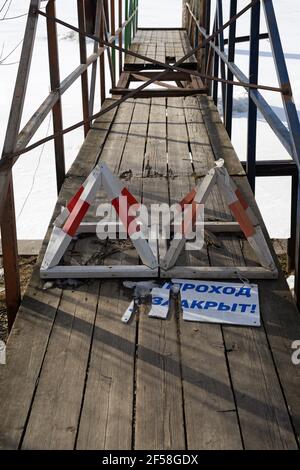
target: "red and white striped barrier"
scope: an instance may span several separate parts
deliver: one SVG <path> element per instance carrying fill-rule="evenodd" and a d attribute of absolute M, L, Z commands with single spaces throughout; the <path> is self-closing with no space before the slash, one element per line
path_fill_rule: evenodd
<path fill-rule="evenodd" d="M 158 264 L 157 259 L 153 253 L 147 241 L 143 236 L 140 230 L 140 224 L 136 217 L 129 215 L 131 206 L 138 206 L 138 202 L 134 196 L 121 183 L 119 179 L 114 176 L 105 164 L 99 164 L 94 169 L 82 185 L 74 196 L 56 219 L 54 223 L 54 227 L 45 255 L 42 265 L 43 270 L 52 268 L 58 264 L 78 229 L 82 221 L 101 186 L 103 186 L 112 204 L 125 228 L 143 263 L 152 269 L 156 268 Z"/>
<path fill-rule="evenodd" d="M 255 215 L 240 191 L 230 177 L 225 167 L 216 168 L 217 176 L 217 183 L 222 192 L 229 207 L 236 220 L 239 224 L 242 231 L 253 249 L 257 255 L 261 265 L 267 269 L 274 270 L 276 267 L 260 225 Z"/>
<path fill-rule="evenodd" d="M 179 204 L 183 211 L 186 204 L 192 204 L 192 222 L 187 226 L 191 232 L 194 224 L 198 206 L 205 203 L 213 186 L 216 182 L 223 195 L 231 211 L 248 241 L 251 246 L 257 255 L 262 266 L 269 270 L 276 270 L 276 266 L 258 221 L 255 215 L 239 189 L 229 175 L 224 165 L 224 160 L 220 159 L 216 162 L 216 166 L 210 171 L 199 185 L 185 196 Z M 162 262 L 163 269 L 167 270 L 174 266 L 185 244 L 188 233 L 186 230 L 182 239 L 173 239 L 167 252 Z"/>

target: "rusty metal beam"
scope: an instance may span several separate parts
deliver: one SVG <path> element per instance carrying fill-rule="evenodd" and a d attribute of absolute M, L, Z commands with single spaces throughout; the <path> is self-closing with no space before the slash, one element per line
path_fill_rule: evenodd
<path fill-rule="evenodd" d="M 62 131 L 63 127 L 61 100 L 60 95 L 52 108 L 53 124 L 54 133 L 58 133 L 54 140 L 56 171 L 57 192 L 59 193 L 65 177 L 65 164 L 64 141 L 63 135 L 59 133 Z M 47 19 L 48 52 L 49 60 L 50 83 L 52 93 L 60 87 L 60 81 L 59 60 L 58 49 L 57 30 L 57 26 L 55 22 L 51 22 Z M 56 16 L 56 9 L 55 0 L 50 0 L 46 7 L 47 14 L 51 16 Z"/>

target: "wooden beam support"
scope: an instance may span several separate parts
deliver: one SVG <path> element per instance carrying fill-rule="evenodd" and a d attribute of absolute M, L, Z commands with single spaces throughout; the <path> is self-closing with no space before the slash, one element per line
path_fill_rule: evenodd
<path fill-rule="evenodd" d="M 169 71 L 164 74 L 164 81 L 190 81 L 191 77 L 190 73 L 186 72 L 175 72 Z M 147 77 L 148 80 L 152 78 L 156 75 L 157 75 L 157 72 L 143 71 L 142 72 L 136 71 L 137 72 L 132 71 L 131 73 L 130 71 L 130 77 L 131 81 L 135 81 L 139 80 L 134 76 L 139 75 L 145 77 Z"/>
<path fill-rule="evenodd" d="M 164 97 L 175 97 L 190 96 L 207 93 L 207 88 L 197 88 L 199 89 L 191 88 L 179 88 L 173 89 L 159 89 L 143 90 L 139 92 L 135 95 L 135 98 L 141 98 Z M 124 96 L 128 94 L 134 90 L 130 89 L 118 88 L 114 88 L 109 91 L 114 95 L 120 95 Z"/>

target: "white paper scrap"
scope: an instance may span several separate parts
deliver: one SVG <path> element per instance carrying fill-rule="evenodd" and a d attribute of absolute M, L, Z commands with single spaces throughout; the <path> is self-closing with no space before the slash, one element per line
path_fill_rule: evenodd
<path fill-rule="evenodd" d="M 134 301 L 132 301 L 127 309 L 123 315 L 121 320 L 122 320 L 123 323 L 128 323 L 133 313 L 134 309 Z"/>
<path fill-rule="evenodd" d="M 169 307 L 169 298 L 170 290 L 165 288 L 153 288 L 151 292 L 152 298 L 152 306 L 150 311 L 149 312 L 148 316 L 151 317 L 163 319 L 166 319 L 168 315 Z"/>

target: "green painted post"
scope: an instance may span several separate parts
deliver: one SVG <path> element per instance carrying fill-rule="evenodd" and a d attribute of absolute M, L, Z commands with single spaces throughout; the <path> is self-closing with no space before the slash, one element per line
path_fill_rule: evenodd
<path fill-rule="evenodd" d="M 128 25 L 126 25 L 125 30 L 125 49 L 129 48 L 128 47 L 129 42 L 128 39 Z M 125 19 L 127 22 L 128 18 L 128 0 L 125 0 Z"/>
<path fill-rule="evenodd" d="M 133 21 L 131 18 L 129 25 L 129 47 L 130 47 L 132 39 L 133 25 Z M 129 16 L 130 18 L 133 12 L 133 0 L 130 0 L 129 9 Z"/>

